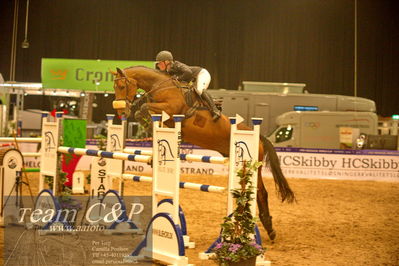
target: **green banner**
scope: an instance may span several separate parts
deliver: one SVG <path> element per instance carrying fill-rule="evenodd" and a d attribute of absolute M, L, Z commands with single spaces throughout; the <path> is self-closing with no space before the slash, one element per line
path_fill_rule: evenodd
<path fill-rule="evenodd" d="M 153 68 L 155 63 L 151 61 L 125 61 L 103 60 L 92 60 L 70 59 L 46 58 L 42 58 L 41 76 L 43 88 L 66 89 L 70 90 L 101 91 L 113 91 L 113 75 L 108 71 L 111 70 L 116 71 L 117 66 L 122 69 L 132 66 L 141 65 Z"/>

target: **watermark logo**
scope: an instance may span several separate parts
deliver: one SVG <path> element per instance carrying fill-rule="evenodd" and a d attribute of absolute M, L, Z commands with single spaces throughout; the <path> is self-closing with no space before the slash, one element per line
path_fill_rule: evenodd
<path fill-rule="evenodd" d="M 166 139 L 160 139 L 162 140 L 158 140 L 158 161 L 159 165 L 165 165 L 167 161 L 174 161 L 175 157 L 173 154 L 171 147 L 169 143 Z"/>

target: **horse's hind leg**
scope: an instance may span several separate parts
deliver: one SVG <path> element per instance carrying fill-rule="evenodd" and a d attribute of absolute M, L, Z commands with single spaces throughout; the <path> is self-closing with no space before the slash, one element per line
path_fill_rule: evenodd
<path fill-rule="evenodd" d="M 263 226 L 267 232 L 270 239 L 270 240 L 274 240 L 276 236 L 276 233 L 272 226 L 272 217 L 270 214 L 268 203 L 268 193 L 266 190 L 259 169 L 258 176 L 258 182 L 257 199 L 257 203 L 259 211 L 259 218 L 262 223 Z"/>

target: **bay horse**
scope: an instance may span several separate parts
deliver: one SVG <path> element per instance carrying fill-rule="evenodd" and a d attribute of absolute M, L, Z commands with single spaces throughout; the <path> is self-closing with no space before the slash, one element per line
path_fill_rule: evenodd
<path fill-rule="evenodd" d="M 142 66 L 137 66 L 122 69 L 117 68 L 117 72 L 111 71 L 114 75 L 114 81 L 115 99 L 113 102 L 113 108 L 117 111 L 118 115 L 130 116 L 132 108 L 140 108 L 141 113 L 147 114 L 152 113 L 161 114 L 163 110 L 171 117 L 175 114 L 186 114 L 190 108 L 186 102 L 182 88 L 168 75 L 160 71 Z M 196 110 L 193 115 L 187 117 L 183 120 L 182 127 L 182 136 L 184 141 L 199 146 L 203 148 L 217 151 L 224 156 L 228 156 L 229 152 L 230 132 L 230 123 L 228 117 L 222 115 L 218 120 L 214 121 L 209 110 Z M 261 136 L 259 148 L 259 161 L 263 161 L 266 157 L 266 165 L 270 167 L 274 179 L 278 194 L 282 201 L 292 202 L 295 201 L 295 196 L 281 170 L 279 161 L 273 146 L 270 141 L 263 136 Z M 268 203 L 268 194 L 265 188 L 262 178 L 261 169 L 258 169 L 258 180 L 257 203 L 259 211 L 259 217 L 271 240 L 275 239 L 276 233 L 272 226 L 272 218 L 270 215 Z M 140 106 L 137 106 L 135 99 L 136 93 L 139 88 L 145 91 Z M 240 122 L 237 129 L 248 130 L 251 128 Z"/>

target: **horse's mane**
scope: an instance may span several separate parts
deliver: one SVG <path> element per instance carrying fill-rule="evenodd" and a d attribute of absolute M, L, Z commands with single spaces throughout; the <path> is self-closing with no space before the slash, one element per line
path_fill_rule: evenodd
<path fill-rule="evenodd" d="M 141 69 L 149 71 L 155 74 L 158 74 L 164 77 L 168 77 L 168 74 L 157 69 L 152 68 L 142 65 L 138 65 L 134 66 L 131 66 L 123 69 L 126 70 L 132 70 L 134 71 L 135 69 L 139 70 Z"/>
<path fill-rule="evenodd" d="M 150 70 L 159 71 L 156 69 L 150 68 L 146 66 L 142 65 L 134 65 L 136 66 L 131 66 L 124 69 L 125 70 L 135 68 L 144 68 Z"/>

